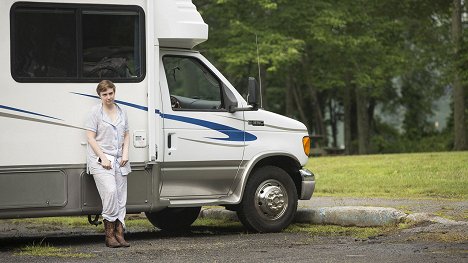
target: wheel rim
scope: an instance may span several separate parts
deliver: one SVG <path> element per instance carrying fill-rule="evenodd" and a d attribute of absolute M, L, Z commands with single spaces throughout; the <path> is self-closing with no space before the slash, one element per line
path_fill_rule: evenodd
<path fill-rule="evenodd" d="M 276 180 L 271 179 L 265 181 L 260 184 L 255 193 L 255 207 L 260 216 L 265 219 L 273 221 L 279 218 L 284 214 L 288 207 L 288 197 L 287 192 L 285 188 L 280 182 Z"/>

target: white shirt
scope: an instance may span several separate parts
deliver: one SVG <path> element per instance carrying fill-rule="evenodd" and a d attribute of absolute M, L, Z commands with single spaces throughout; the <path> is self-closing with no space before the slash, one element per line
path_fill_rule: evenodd
<path fill-rule="evenodd" d="M 89 173 L 94 174 L 115 174 L 115 169 L 119 169 L 123 176 L 131 172 L 130 164 L 129 162 L 124 166 L 120 168 L 120 164 L 123 148 L 122 150 L 125 133 L 129 131 L 127 115 L 125 111 L 124 111 L 116 104 L 118 114 L 116 119 L 113 123 L 103 109 L 102 103 L 97 104 L 99 105 L 94 106 L 90 112 L 88 119 L 85 125 L 85 128 L 96 133 L 96 140 L 103 153 L 115 157 L 115 160 L 110 170 L 103 168 L 97 161 L 98 157 L 94 152 L 91 147 L 88 146 L 87 153 L 87 168 Z"/>

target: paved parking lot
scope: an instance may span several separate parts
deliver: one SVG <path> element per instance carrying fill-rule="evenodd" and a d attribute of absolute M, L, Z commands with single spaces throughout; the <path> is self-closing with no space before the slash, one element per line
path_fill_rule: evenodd
<path fill-rule="evenodd" d="M 0 220 L 0 262 L 163 262 L 331 262 L 468 262 L 468 222 L 462 222 L 454 224 L 425 223 L 405 229 L 396 229 L 384 234 L 361 239 L 344 233 L 322 234 L 293 231 L 285 231 L 281 233 L 259 234 L 247 233 L 241 225 L 227 226 L 194 226 L 190 232 L 181 234 L 168 234 L 155 229 L 133 228 L 126 238 L 131 243 L 131 247 L 112 249 L 105 247 L 103 234 L 99 227 L 67 227 L 52 225 L 38 227 L 30 224 L 14 223 L 10 220 Z M 22 255 L 18 253 L 27 246 L 35 246 L 39 244 L 46 244 L 51 247 L 61 249 L 62 256 L 40 256 Z M 451 202 L 452 208 L 445 203 L 437 204 L 433 202 L 427 208 L 439 210 L 445 207 L 448 212 L 456 210 L 460 218 L 464 218 L 466 202 Z M 325 203 L 349 205 L 350 199 L 342 202 L 338 199 L 316 198 L 323 207 Z M 363 200 L 353 200 L 358 205 L 365 205 Z M 405 204 L 408 210 L 414 209 L 412 204 Z M 317 205 L 311 202 L 299 206 Z M 367 200 L 368 204 L 380 200 Z M 422 205 L 415 202 L 414 206 Z"/>
<path fill-rule="evenodd" d="M 458 232 L 452 227 L 444 229 L 430 230 L 425 226 L 384 236 L 379 236 L 371 238 L 359 239 L 347 236 L 312 236 L 306 233 L 293 233 L 253 234 L 245 233 L 241 227 L 237 229 L 217 227 L 195 227 L 192 232 L 180 235 L 168 235 L 158 231 L 135 232 L 128 235 L 127 239 L 133 245 L 129 248 L 122 248 L 112 249 L 104 247 L 102 234 L 91 233 L 54 235 L 47 238 L 48 232 L 44 232 L 45 239 L 25 236 L 0 239 L 1 250 L 0 257 L 0 262 L 261 262 L 265 261 L 270 262 L 468 262 L 468 244 L 466 240 L 462 241 L 448 238 L 443 240 L 432 234 L 450 237 L 449 233 Z M 51 257 L 23 256 L 18 254 L 19 249 L 29 244 L 37 244 L 46 241 L 50 246 L 68 249 L 69 256 L 62 257 Z M 73 258 L 80 253 L 88 257 Z"/>

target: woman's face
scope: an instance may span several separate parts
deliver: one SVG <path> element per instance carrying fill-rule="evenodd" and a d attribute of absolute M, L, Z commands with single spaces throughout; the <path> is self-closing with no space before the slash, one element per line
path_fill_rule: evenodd
<path fill-rule="evenodd" d="M 115 93 L 113 89 L 112 88 L 108 88 L 106 91 L 100 92 L 100 95 L 99 95 L 103 104 L 108 105 L 112 105 L 114 102 L 115 97 Z"/>

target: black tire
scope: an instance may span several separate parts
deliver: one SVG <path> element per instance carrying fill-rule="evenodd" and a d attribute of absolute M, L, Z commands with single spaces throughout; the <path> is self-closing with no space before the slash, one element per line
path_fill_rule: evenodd
<path fill-rule="evenodd" d="M 295 215 L 297 209 L 298 197 L 296 188 L 294 182 L 287 172 L 280 168 L 275 166 L 264 166 L 254 171 L 247 181 L 242 201 L 239 205 L 237 215 L 244 226 L 249 230 L 255 232 L 279 232 L 288 226 L 292 221 Z"/>
<path fill-rule="evenodd" d="M 201 209 L 201 207 L 183 207 L 179 208 L 166 208 L 160 211 L 151 213 L 146 211 L 145 214 L 149 221 L 156 227 L 164 231 L 177 232 L 187 231 L 190 227 L 193 222 L 197 219 Z"/>
<path fill-rule="evenodd" d="M 239 207 L 239 205 L 226 205 L 224 206 L 226 210 L 233 211 L 235 212 L 238 211 Z"/>

